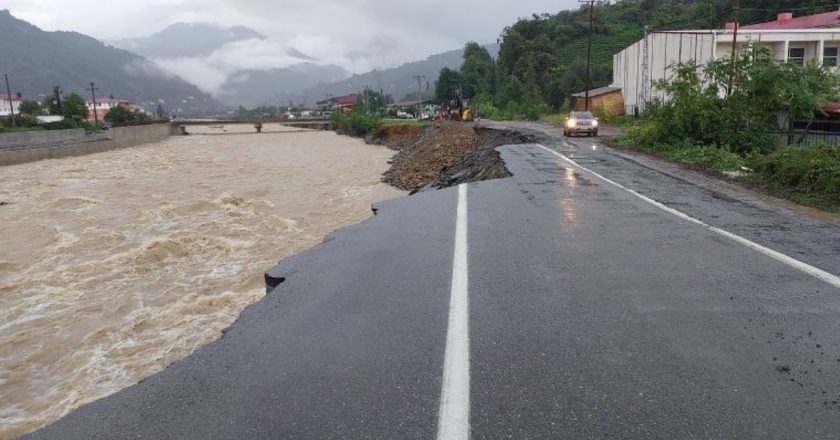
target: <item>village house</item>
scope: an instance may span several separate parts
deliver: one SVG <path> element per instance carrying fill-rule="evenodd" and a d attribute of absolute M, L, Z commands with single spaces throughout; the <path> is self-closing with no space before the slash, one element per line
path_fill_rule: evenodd
<path fill-rule="evenodd" d="M 590 111 L 594 111 L 599 110 L 611 116 L 623 115 L 625 111 L 622 93 L 622 89 L 617 87 L 601 87 L 589 91 L 588 95 Z M 575 110 L 580 111 L 586 110 L 586 91 L 572 94 L 574 101 L 574 106 Z"/>
<path fill-rule="evenodd" d="M 88 121 L 93 122 L 97 120 L 101 122 L 111 109 L 117 106 L 121 106 L 133 111 L 146 112 L 142 107 L 127 100 L 111 97 L 96 99 L 96 103 L 95 107 L 93 100 L 87 100 L 86 104 L 88 111 Z"/>
<path fill-rule="evenodd" d="M 360 95 L 354 94 L 344 96 L 334 97 L 316 103 L 316 106 L 319 111 L 325 111 L 329 112 L 337 110 L 343 112 L 349 111 L 358 104 Z"/>
<path fill-rule="evenodd" d="M 19 94 L 18 94 L 10 99 L 8 96 L 0 96 L 0 117 L 5 117 L 9 116 L 13 111 L 16 116 L 19 112 L 20 105 L 25 99 Z"/>

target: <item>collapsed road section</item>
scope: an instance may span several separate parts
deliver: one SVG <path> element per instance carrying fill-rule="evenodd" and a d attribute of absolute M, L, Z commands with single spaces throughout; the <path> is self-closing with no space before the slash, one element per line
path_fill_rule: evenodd
<path fill-rule="evenodd" d="M 393 160 L 390 170 L 385 173 L 384 181 L 401 189 L 412 191 L 424 189 L 449 187 L 462 183 L 474 182 L 510 176 L 496 150 L 498 146 L 534 142 L 536 137 L 520 133 L 514 130 L 489 128 L 478 124 L 446 121 L 439 121 L 427 127 L 408 127 L 400 126 L 383 128 L 380 141 L 384 144 L 398 151 Z"/>

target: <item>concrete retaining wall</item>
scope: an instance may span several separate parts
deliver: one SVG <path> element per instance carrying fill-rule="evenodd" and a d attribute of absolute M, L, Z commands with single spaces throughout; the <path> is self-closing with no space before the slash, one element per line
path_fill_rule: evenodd
<path fill-rule="evenodd" d="M 159 142 L 168 138 L 173 134 L 173 127 L 169 124 L 157 124 L 153 125 L 113 128 L 108 131 L 108 139 L 115 141 L 115 148 L 122 148 L 134 146 L 147 143 Z"/>
<path fill-rule="evenodd" d="M 81 139 L 85 137 L 85 130 L 81 128 L 77 129 L 55 130 L 32 131 L 22 132 L 0 133 L 0 146 L 5 147 L 15 147 L 36 146 L 54 143 L 58 143 L 77 139 Z"/>
<path fill-rule="evenodd" d="M 108 134 L 107 139 L 63 145 L 35 147 L 31 148 L 7 151 L 0 151 L 0 166 L 11 165 L 31 162 L 46 159 L 53 159 L 90 154 L 121 148 L 126 148 L 148 143 L 163 141 L 172 135 L 172 128 L 168 123 L 143 126 L 112 128 Z"/>

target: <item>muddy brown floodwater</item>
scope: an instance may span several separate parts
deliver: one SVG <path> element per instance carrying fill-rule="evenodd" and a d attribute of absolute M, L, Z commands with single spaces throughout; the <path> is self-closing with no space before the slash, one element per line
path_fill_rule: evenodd
<path fill-rule="evenodd" d="M 282 259 L 319 243 L 330 230 L 369 218 L 371 203 L 406 194 L 379 182 L 393 151 L 329 132 L 304 132 L 267 125 L 261 135 L 243 133 L 248 127 L 191 127 L 190 132 L 212 134 L 172 138 L 165 142 L 87 156 L 0 167 L 0 440 L 35 430 L 86 403 L 138 382 L 217 338 L 236 319 L 242 310 L 264 296 L 263 271 Z"/>

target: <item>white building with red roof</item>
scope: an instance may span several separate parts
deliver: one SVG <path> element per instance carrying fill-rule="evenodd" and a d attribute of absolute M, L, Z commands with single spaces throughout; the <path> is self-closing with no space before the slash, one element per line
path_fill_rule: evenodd
<path fill-rule="evenodd" d="M 101 122 L 110 110 L 115 107 L 120 106 L 124 107 L 132 111 L 146 112 L 143 108 L 136 104 L 128 100 L 120 99 L 111 96 L 109 97 L 97 98 L 95 106 L 93 100 L 87 100 L 86 103 L 88 110 L 88 121 L 93 123 L 96 119 Z"/>
<path fill-rule="evenodd" d="M 19 95 L 13 96 L 9 99 L 8 95 L 0 95 L 0 117 L 4 117 L 9 116 L 13 111 L 15 115 L 19 114 L 19 110 L 20 104 L 26 99 Z"/>
<path fill-rule="evenodd" d="M 345 95 L 347 96 L 332 97 L 326 100 L 317 102 L 316 105 L 319 110 L 324 111 L 333 111 L 337 110 L 344 111 L 348 111 L 358 104 L 360 98 L 358 94 Z"/>
<path fill-rule="evenodd" d="M 820 14 L 796 17 L 790 12 L 779 13 L 776 20 L 770 22 L 739 26 L 735 35 L 735 23 L 728 23 L 724 29 L 664 31 L 650 32 L 645 38 L 613 55 L 613 79 L 612 86 L 621 88 L 625 104 L 625 112 L 629 114 L 644 111 L 645 104 L 665 96 L 653 86 L 659 80 L 670 78 L 674 64 L 692 61 L 701 66 L 712 60 L 731 57 L 735 38 L 735 52 L 742 53 L 751 42 L 771 48 L 778 60 L 800 64 L 816 62 L 828 67 L 840 68 L 840 10 Z"/>

